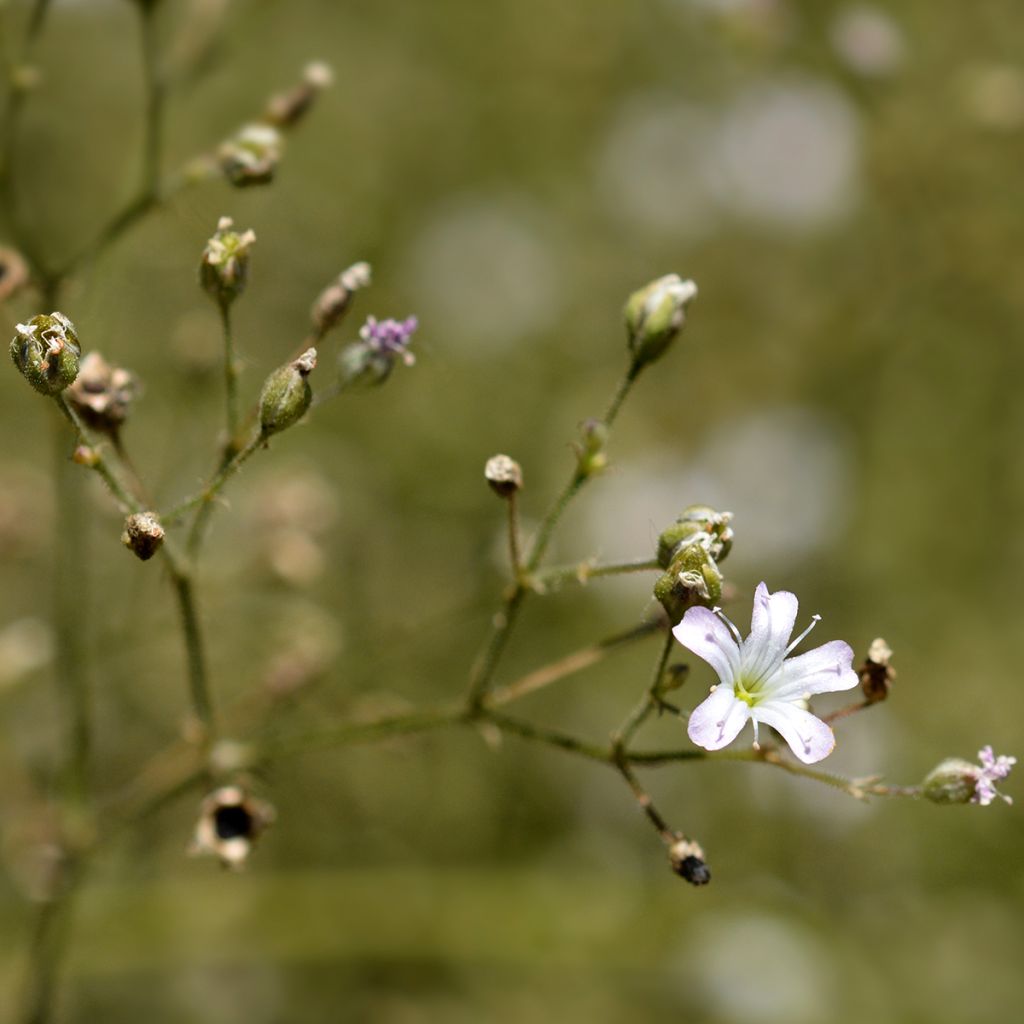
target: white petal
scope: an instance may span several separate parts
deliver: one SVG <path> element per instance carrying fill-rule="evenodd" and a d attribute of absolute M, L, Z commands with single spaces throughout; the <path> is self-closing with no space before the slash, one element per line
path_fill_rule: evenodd
<path fill-rule="evenodd" d="M 688 721 L 688 735 L 695 744 L 709 750 L 718 750 L 733 741 L 750 717 L 750 709 L 747 704 L 735 697 L 731 686 L 719 685 L 691 714 Z"/>
<path fill-rule="evenodd" d="M 751 713 L 758 721 L 770 726 L 780 733 L 797 758 L 807 764 L 818 762 L 828 756 L 834 748 L 835 740 L 832 730 L 825 722 L 794 704 L 779 701 L 758 705 Z"/>
<path fill-rule="evenodd" d="M 694 607 L 687 610 L 681 622 L 673 628 L 673 634 L 680 643 L 712 666 L 723 683 L 728 684 L 731 689 L 739 663 L 739 648 L 725 623 L 705 607 Z"/>
<path fill-rule="evenodd" d="M 791 700 L 804 695 L 847 690 L 859 685 L 859 677 L 852 667 L 853 649 L 844 641 L 830 641 L 806 653 L 786 660 L 778 677 L 778 687 L 773 687 L 769 699 Z"/>
<path fill-rule="evenodd" d="M 781 663 L 792 633 L 798 609 L 798 600 L 794 594 L 782 590 L 770 595 L 764 582 L 757 586 L 754 600 L 750 636 L 744 641 L 742 659 L 745 672 L 753 676 L 758 676 L 767 672 L 772 665 Z"/>

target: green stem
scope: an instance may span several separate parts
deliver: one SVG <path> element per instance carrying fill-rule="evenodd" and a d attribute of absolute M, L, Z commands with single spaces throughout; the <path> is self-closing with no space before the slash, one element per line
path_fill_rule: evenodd
<path fill-rule="evenodd" d="M 85 854 L 66 853 L 66 858 L 57 870 L 58 876 L 54 883 L 54 889 L 38 907 L 30 942 L 27 973 L 22 1000 L 23 1006 L 19 1020 L 24 1024 L 50 1024 L 55 1018 L 55 1004 L 58 987 L 58 976 L 67 944 L 75 897 L 81 886 L 86 868 Z"/>
<path fill-rule="evenodd" d="M 201 728 L 201 749 L 208 751 L 216 738 L 216 724 L 205 660 L 204 647 L 192 580 L 190 574 L 171 563 L 171 577 L 178 602 L 186 651 L 190 699 L 194 715 Z"/>
<path fill-rule="evenodd" d="M 566 733 L 535 725 L 527 721 L 511 717 L 492 710 L 487 710 L 482 714 L 485 720 L 492 723 L 502 731 L 542 743 L 594 760 L 606 763 L 612 763 L 612 752 L 610 748 L 589 742 Z"/>
<path fill-rule="evenodd" d="M 160 195 L 161 170 L 166 92 L 164 79 L 159 66 L 159 52 L 156 27 L 156 3 L 139 3 L 140 27 L 140 44 L 142 60 L 145 100 L 143 151 L 139 197 L 151 197 L 154 201 Z"/>
<path fill-rule="evenodd" d="M 58 422 L 55 440 L 56 463 L 54 467 L 56 517 L 54 598 L 56 642 L 56 674 L 62 711 L 65 717 L 65 737 L 63 745 L 65 797 L 73 813 L 85 811 L 89 802 L 91 764 L 91 703 L 88 679 L 88 656 L 86 639 L 89 635 L 88 559 L 86 537 L 84 478 L 67 457 L 68 433 L 63 424 Z"/>
<path fill-rule="evenodd" d="M 519 579 L 522 569 L 519 530 L 517 494 L 514 490 L 507 498 L 508 530 L 508 537 L 510 564 L 513 578 Z"/>
<path fill-rule="evenodd" d="M 239 430 L 238 368 L 234 344 L 231 317 L 231 301 L 222 301 L 218 303 L 222 327 L 224 351 L 224 368 L 227 442 L 226 451 L 233 455 L 236 450 L 237 437 Z"/>
<path fill-rule="evenodd" d="M 189 556 L 194 561 L 198 555 L 208 521 L 214 510 L 215 500 L 222 489 L 248 459 L 266 440 L 265 436 L 259 431 L 245 447 L 233 454 L 225 453 L 225 458 L 205 489 L 178 505 L 167 514 L 167 521 L 172 522 L 179 519 L 192 509 L 198 509 L 189 532 L 186 548 Z"/>
<path fill-rule="evenodd" d="M 477 714 L 482 711 L 486 694 L 519 612 L 523 600 L 527 592 L 523 584 L 515 583 L 505 600 L 500 611 L 494 617 L 492 628 L 485 647 L 475 663 L 471 676 L 467 705 L 471 713 Z"/>
<path fill-rule="evenodd" d="M 504 687 L 491 691 L 485 702 L 488 707 L 502 706 L 594 665 L 619 647 L 643 638 L 664 628 L 660 618 L 644 622 L 633 628 L 576 651 L 552 663 L 530 672 Z"/>
<path fill-rule="evenodd" d="M 644 696 L 612 737 L 613 747 L 620 752 L 626 751 L 633 736 L 657 706 L 660 689 L 665 670 L 674 645 L 674 636 L 670 631 L 666 637 L 653 674 L 651 682 Z"/>
<path fill-rule="evenodd" d="M 630 766 L 628 757 L 623 749 L 619 748 L 614 764 L 628 785 L 638 805 L 653 825 L 666 845 L 670 846 L 678 839 L 676 834 L 654 805 L 649 793 L 642 785 Z"/>
<path fill-rule="evenodd" d="M 589 562 L 584 562 L 574 565 L 553 567 L 528 577 L 525 581 L 532 590 L 541 592 L 552 587 L 556 588 L 566 583 L 577 583 L 584 585 L 594 578 L 627 574 L 651 570 L 657 570 L 661 568 L 657 559 L 639 559 L 627 562 L 596 565 Z"/>

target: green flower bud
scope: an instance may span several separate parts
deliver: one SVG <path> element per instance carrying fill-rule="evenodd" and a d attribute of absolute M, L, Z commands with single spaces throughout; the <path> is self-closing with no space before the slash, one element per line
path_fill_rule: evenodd
<path fill-rule="evenodd" d="M 49 315 L 41 314 L 34 317 L 25 324 L 16 324 L 17 334 L 11 343 L 10 352 L 15 365 L 32 386 L 42 394 L 55 395 L 67 388 L 78 375 L 81 350 L 73 324 L 63 313 L 55 312 Z"/>
<path fill-rule="evenodd" d="M 693 505 L 687 507 L 672 525 L 659 536 L 657 556 L 660 565 L 664 568 L 668 567 L 677 553 L 686 545 L 697 542 L 702 543 L 717 563 L 723 561 L 731 550 L 734 535 L 731 527 L 732 513 L 717 511 L 705 505 Z"/>
<path fill-rule="evenodd" d="M 122 543 L 142 561 L 148 561 L 162 546 L 165 536 L 165 531 L 157 515 L 152 512 L 143 512 L 130 515 L 125 519 L 125 528 L 121 538 Z"/>
<path fill-rule="evenodd" d="M 704 546 L 698 543 L 685 545 L 676 556 L 666 572 L 657 581 L 654 588 L 654 596 L 663 605 L 672 622 L 679 622 L 687 608 L 697 605 L 711 606 L 718 603 L 721 597 L 723 578 L 714 560 Z"/>
<path fill-rule="evenodd" d="M 199 277 L 201 286 L 219 304 L 226 306 L 233 302 L 242 292 L 247 284 L 249 252 L 256 239 L 255 233 L 250 229 L 240 234 L 233 230 L 233 220 L 229 217 L 221 217 L 217 225 L 217 230 L 207 243 L 200 262 Z"/>
<path fill-rule="evenodd" d="M 262 436 L 266 438 L 293 425 L 307 412 L 312 400 L 312 391 L 307 379 L 316 365 L 317 355 L 316 349 L 311 348 L 294 361 L 274 371 L 265 382 L 260 396 L 259 411 Z"/>
<path fill-rule="evenodd" d="M 697 288 L 692 280 L 683 280 L 675 273 L 657 279 L 630 296 L 624 310 L 630 349 L 633 355 L 635 366 L 639 368 L 657 360 L 667 349 L 684 324 L 686 307 L 697 294 Z"/>
<path fill-rule="evenodd" d="M 580 477 L 587 478 L 600 474 L 607 466 L 608 459 L 604 449 L 610 435 L 607 426 L 600 420 L 592 418 L 585 421 L 581 427 L 582 444 L 574 445 L 577 456 L 577 470 Z"/>
<path fill-rule="evenodd" d="M 978 766 L 959 758 L 949 758 L 942 761 L 927 775 L 922 784 L 921 793 L 927 799 L 938 804 L 960 804 L 970 802 L 975 795 L 979 776 Z"/>

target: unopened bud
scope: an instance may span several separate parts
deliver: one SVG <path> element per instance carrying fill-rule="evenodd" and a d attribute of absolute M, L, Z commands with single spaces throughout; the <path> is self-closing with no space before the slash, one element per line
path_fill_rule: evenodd
<path fill-rule="evenodd" d="M 716 562 L 721 562 L 727 557 L 731 549 L 734 536 L 730 523 L 733 517 L 731 512 L 719 512 L 705 505 L 693 505 L 686 508 L 672 525 L 659 535 L 657 556 L 660 566 L 667 568 L 679 551 L 688 544 L 701 543 Z"/>
<path fill-rule="evenodd" d="M 657 279 L 631 295 L 624 309 L 630 351 L 637 369 L 658 359 L 667 349 L 684 324 L 686 307 L 697 294 L 697 287 L 692 280 L 683 280 L 675 273 Z"/>
<path fill-rule="evenodd" d="M 580 428 L 582 443 L 574 445 L 577 456 L 577 470 L 579 477 L 588 478 L 597 475 L 607 467 L 607 456 L 604 449 L 607 443 L 609 434 L 607 426 L 600 420 L 592 418 L 585 421 Z"/>
<path fill-rule="evenodd" d="M 925 798 L 937 804 L 957 804 L 970 802 L 975 793 L 978 777 L 978 767 L 961 758 L 949 758 L 942 761 L 927 775 L 922 784 L 921 791 Z"/>
<path fill-rule="evenodd" d="M 73 382 L 79 371 L 80 347 L 74 326 L 64 314 L 55 312 L 48 315 L 40 314 L 30 319 L 26 324 L 16 324 L 16 335 L 11 343 L 10 352 L 16 366 L 35 390 L 47 395 L 57 395 Z"/>
<path fill-rule="evenodd" d="M 156 514 L 152 512 L 143 512 L 130 515 L 126 518 L 124 531 L 121 538 L 123 544 L 141 560 L 146 561 L 153 557 L 162 546 L 165 536 L 165 531 Z"/>
<path fill-rule="evenodd" d="M 695 886 L 702 886 L 711 881 L 711 872 L 704 859 L 704 853 L 699 844 L 684 837 L 680 836 L 669 848 L 670 863 L 674 872 Z"/>
<path fill-rule="evenodd" d="M 2 246 L 0 250 L 0 303 L 5 302 L 17 293 L 29 281 L 29 271 L 24 259 L 16 250 Z"/>
<path fill-rule="evenodd" d="M 217 230 L 207 243 L 201 259 L 199 273 L 201 286 L 213 299 L 223 306 L 227 306 L 241 294 L 247 283 L 250 250 L 256 239 L 255 233 L 250 229 L 240 233 L 233 229 L 233 219 L 225 216 L 218 221 Z"/>
<path fill-rule="evenodd" d="M 876 638 L 870 646 L 866 660 L 858 671 L 861 687 L 867 701 L 871 703 L 879 702 L 887 698 L 897 671 L 891 667 L 890 662 L 893 652 L 882 638 Z"/>
<path fill-rule="evenodd" d="M 223 143 L 218 152 L 218 161 L 223 172 L 232 185 L 243 187 L 268 183 L 272 180 L 281 157 L 282 140 L 278 130 L 268 124 L 251 124 L 242 128 L 237 135 Z"/>
<path fill-rule="evenodd" d="M 329 66 L 321 62 L 315 62 L 306 67 L 302 82 L 289 91 L 272 97 L 268 104 L 264 117 L 268 123 L 284 129 L 294 127 L 306 114 L 321 91 L 332 83 L 333 74 Z"/>
<path fill-rule="evenodd" d="M 321 336 L 325 334 L 338 323 L 350 304 L 355 292 L 368 286 L 371 281 L 371 266 L 365 262 L 359 262 L 349 267 L 319 295 L 311 311 L 313 325 Z"/>
<path fill-rule="evenodd" d="M 665 573 L 657 581 L 654 588 L 654 596 L 663 606 L 672 622 L 679 622 L 687 608 L 699 605 L 709 607 L 720 602 L 723 578 L 709 552 L 700 544 L 690 544 L 682 548 Z"/>
<path fill-rule="evenodd" d="M 131 405 L 139 391 L 137 379 L 131 372 L 123 368 L 110 366 L 98 352 L 90 352 L 82 359 L 79 375 L 66 392 L 67 400 L 89 426 L 108 434 L 115 434 L 127 416 Z"/>
<path fill-rule="evenodd" d="M 513 495 L 523 487 L 523 478 L 520 465 L 507 455 L 499 454 L 490 458 L 485 465 L 485 478 L 494 493 L 503 498 L 507 498 Z"/>
<path fill-rule="evenodd" d="M 276 816 L 272 806 L 251 796 L 239 785 L 222 786 L 203 799 L 190 852 L 195 855 L 210 854 L 217 856 L 226 867 L 236 870 L 243 868 L 259 836 L 272 824 Z"/>
<path fill-rule="evenodd" d="M 307 378 L 316 365 L 317 351 L 312 347 L 295 360 L 273 372 L 265 382 L 260 396 L 259 411 L 262 435 L 266 438 L 293 425 L 307 412 L 312 400 L 312 391 Z"/>
<path fill-rule="evenodd" d="M 98 452 L 92 447 L 85 445 L 78 445 L 72 454 L 72 460 L 77 464 L 88 468 L 92 468 L 98 465 L 100 458 Z"/>

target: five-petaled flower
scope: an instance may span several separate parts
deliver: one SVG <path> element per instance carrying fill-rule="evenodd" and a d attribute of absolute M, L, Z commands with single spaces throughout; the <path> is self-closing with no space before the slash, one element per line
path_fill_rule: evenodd
<path fill-rule="evenodd" d="M 858 685 L 858 677 L 852 666 L 853 651 L 844 641 L 831 641 L 797 657 L 786 658 L 820 619 L 816 615 L 807 630 L 790 643 L 798 607 L 796 596 L 782 590 L 771 595 L 762 581 L 755 593 L 750 635 L 742 640 L 736 627 L 718 611 L 700 607 L 689 608 L 673 632 L 677 640 L 708 663 L 718 673 L 720 682 L 689 717 L 688 734 L 697 745 L 715 751 L 731 743 L 749 720 L 753 722 L 756 746 L 759 722 L 776 729 L 802 763 L 822 761 L 834 748 L 835 740 L 830 726 L 806 710 L 806 700 L 813 694 L 851 689 Z"/>

